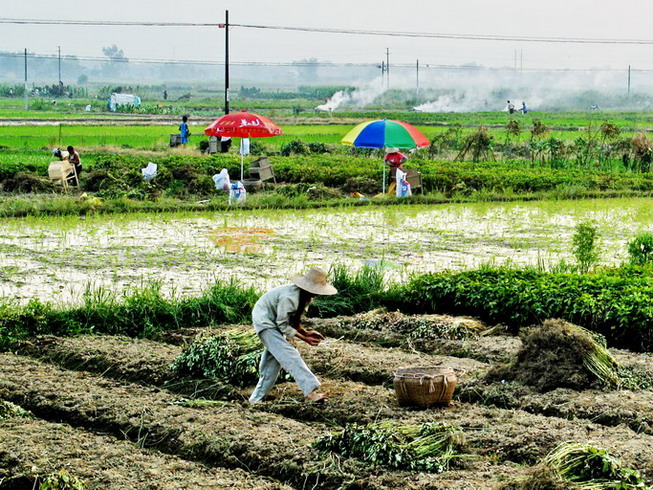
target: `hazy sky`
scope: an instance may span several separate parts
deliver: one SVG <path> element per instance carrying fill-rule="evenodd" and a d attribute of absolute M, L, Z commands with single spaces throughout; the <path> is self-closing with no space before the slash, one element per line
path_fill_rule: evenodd
<path fill-rule="evenodd" d="M 228 2 L 200 0 L 21 0 L 0 0 L 0 18 L 186 22 L 224 22 L 225 10 L 229 10 L 230 22 L 236 24 L 414 32 L 513 36 L 653 40 L 652 17 L 653 7 L 649 0 L 598 1 L 594 0 L 547 0 L 534 2 L 526 0 L 451 0 L 445 1 L 383 0 L 275 1 L 247 0 Z M 447 64 L 476 63 L 492 67 L 513 66 L 516 60 L 525 70 L 537 68 L 584 68 L 653 69 L 653 44 L 627 45 L 552 43 L 434 39 L 299 32 L 234 27 L 230 30 L 231 60 L 242 62 L 286 62 L 309 58 L 338 63 L 380 63 L 389 47 L 391 63 Z M 0 50 L 55 54 L 59 45 L 63 54 L 102 57 L 102 46 L 117 44 L 129 58 L 224 61 L 224 30 L 200 27 L 62 26 L 0 24 Z"/>

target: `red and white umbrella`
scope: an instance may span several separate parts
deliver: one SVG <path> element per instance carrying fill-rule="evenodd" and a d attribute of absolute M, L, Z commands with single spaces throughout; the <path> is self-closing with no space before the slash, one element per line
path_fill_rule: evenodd
<path fill-rule="evenodd" d="M 276 124 L 266 117 L 250 112 L 244 111 L 227 114 L 221 117 L 215 121 L 208 127 L 204 131 L 207 136 L 226 137 L 239 137 L 243 138 L 258 137 L 270 137 L 282 134 L 282 130 Z M 243 178 L 243 157 L 241 154 L 241 181 Z"/>

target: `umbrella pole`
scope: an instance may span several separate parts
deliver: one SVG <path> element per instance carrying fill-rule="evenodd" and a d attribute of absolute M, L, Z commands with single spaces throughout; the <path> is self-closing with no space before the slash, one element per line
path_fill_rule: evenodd
<path fill-rule="evenodd" d="M 242 183 L 244 176 L 244 166 L 243 159 L 244 161 L 244 157 L 241 153 L 241 168 L 240 179 Z"/>
<path fill-rule="evenodd" d="M 384 163 L 383 168 L 383 177 L 382 190 L 382 194 L 386 195 L 385 194 L 386 190 L 386 166 Z"/>

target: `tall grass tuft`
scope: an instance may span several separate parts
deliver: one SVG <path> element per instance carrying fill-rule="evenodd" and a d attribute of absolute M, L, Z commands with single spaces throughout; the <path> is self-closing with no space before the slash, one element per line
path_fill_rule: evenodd
<path fill-rule="evenodd" d="M 166 330 L 184 327 L 202 327 L 214 324 L 248 322 L 252 307 L 259 295 L 252 287 L 243 288 L 234 281 L 217 281 L 198 297 L 184 298 L 167 298 L 161 293 L 161 282 L 154 282 L 120 295 L 103 288 L 84 291 L 82 305 L 66 309 L 57 309 L 50 304 L 34 300 L 23 306 L 10 303 L 0 303 L 0 348 L 6 348 L 14 342 L 38 335 L 47 334 L 64 336 L 88 333 L 118 335 L 156 339 Z"/>
<path fill-rule="evenodd" d="M 328 276 L 331 284 L 338 290 L 338 294 L 331 296 L 318 296 L 313 303 L 311 315 L 321 317 L 331 317 L 341 315 L 350 315 L 371 310 L 383 305 L 385 287 L 386 283 L 385 275 L 379 267 L 365 266 L 353 273 L 349 268 L 341 264 L 336 264 L 330 268 Z"/>

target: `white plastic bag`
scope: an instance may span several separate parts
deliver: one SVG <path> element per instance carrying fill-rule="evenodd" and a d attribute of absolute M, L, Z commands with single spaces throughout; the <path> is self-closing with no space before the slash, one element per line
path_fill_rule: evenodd
<path fill-rule="evenodd" d="M 157 174 L 158 165 L 156 163 L 152 162 L 148 162 L 148 164 L 145 168 L 141 169 L 141 171 L 143 175 L 144 180 L 150 180 L 154 178 Z"/>
<path fill-rule="evenodd" d="M 214 180 L 216 190 L 230 190 L 231 184 L 227 169 L 223 168 L 218 174 L 213 175 L 212 179 Z"/>
<path fill-rule="evenodd" d="M 244 156 L 249 155 L 250 151 L 250 143 L 249 138 L 242 138 L 240 144 L 240 146 L 239 153 Z"/>
<path fill-rule="evenodd" d="M 407 174 L 399 168 L 396 171 L 396 197 L 410 197 L 412 194 L 411 187 L 406 178 Z"/>
<path fill-rule="evenodd" d="M 242 182 L 239 181 L 231 183 L 229 197 L 229 201 L 228 201 L 230 205 L 237 204 L 243 204 L 246 199 L 246 190 Z"/>

